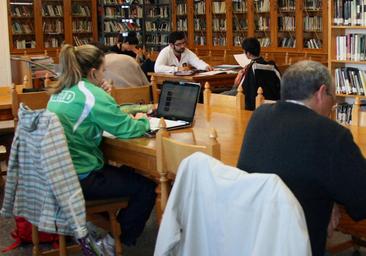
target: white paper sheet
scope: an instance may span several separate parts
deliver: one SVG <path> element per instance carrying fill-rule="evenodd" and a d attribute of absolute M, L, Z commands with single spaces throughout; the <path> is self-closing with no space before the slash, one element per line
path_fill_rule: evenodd
<path fill-rule="evenodd" d="M 244 68 L 245 66 L 249 64 L 251 60 L 247 58 L 246 54 L 242 53 L 244 54 L 234 54 L 234 57 L 237 62 L 240 66 Z"/>

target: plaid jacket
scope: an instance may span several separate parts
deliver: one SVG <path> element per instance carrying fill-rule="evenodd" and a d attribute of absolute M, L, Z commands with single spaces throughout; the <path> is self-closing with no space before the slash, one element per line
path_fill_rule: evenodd
<path fill-rule="evenodd" d="M 32 223 L 38 226 L 39 230 L 54 233 L 69 235 L 74 235 L 78 238 L 83 237 L 87 234 L 86 225 L 85 201 L 81 189 L 69 152 L 63 128 L 56 115 L 46 110 L 29 111 L 22 104 L 18 113 L 19 121 L 11 148 L 3 206 L 0 212 L 3 217 L 22 216 Z"/>

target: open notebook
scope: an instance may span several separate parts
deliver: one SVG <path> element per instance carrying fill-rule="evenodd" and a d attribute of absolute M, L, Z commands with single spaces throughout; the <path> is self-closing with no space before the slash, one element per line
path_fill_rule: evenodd
<path fill-rule="evenodd" d="M 191 126 L 194 118 L 196 107 L 199 97 L 201 87 L 199 83 L 178 82 L 166 81 L 162 85 L 157 112 L 157 117 L 150 117 L 150 126 L 152 131 L 155 131 L 159 129 L 159 122 L 161 117 L 164 117 L 167 125 L 167 130 L 182 128 Z"/>

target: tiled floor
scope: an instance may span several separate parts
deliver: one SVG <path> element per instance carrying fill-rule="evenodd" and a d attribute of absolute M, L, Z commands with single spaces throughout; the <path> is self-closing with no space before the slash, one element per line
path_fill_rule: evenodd
<path fill-rule="evenodd" d="M 158 231 L 156 221 L 155 210 L 149 220 L 143 234 L 138 241 L 137 246 L 133 247 L 124 247 L 124 256 L 148 256 L 153 255 L 153 252 L 157 234 Z M 14 222 L 12 219 L 8 219 L 0 218 L 0 250 L 14 242 L 9 233 L 14 229 Z M 0 255 L 9 256 L 26 256 L 31 255 L 31 245 L 27 244 L 29 245 L 24 245 L 5 254 L 0 253 Z M 338 243 L 348 238 L 340 233 L 336 233 L 330 242 L 334 243 Z M 341 253 L 334 254 L 333 256 L 349 256 L 353 255 L 353 250 L 350 249 Z M 366 256 L 366 249 L 362 248 L 360 254 L 355 254 L 355 256 Z M 0 206 L 2 203 L 2 191 L 0 191 Z M 77 254 L 78 256 L 82 254 Z M 329 253 L 328 256 L 331 256 Z"/>

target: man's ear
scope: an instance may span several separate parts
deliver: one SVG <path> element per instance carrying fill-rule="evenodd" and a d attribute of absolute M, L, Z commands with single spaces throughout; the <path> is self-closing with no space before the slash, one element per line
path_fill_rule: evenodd
<path fill-rule="evenodd" d="M 325 96 L 326 98 L 328 91 L 327 93 L 327 89 L 326 85 L 322 84 L 318 90 L 317 90 L 315 94 L 314 94 L 319 102 L 323 101 L 324 99 Z"/>

